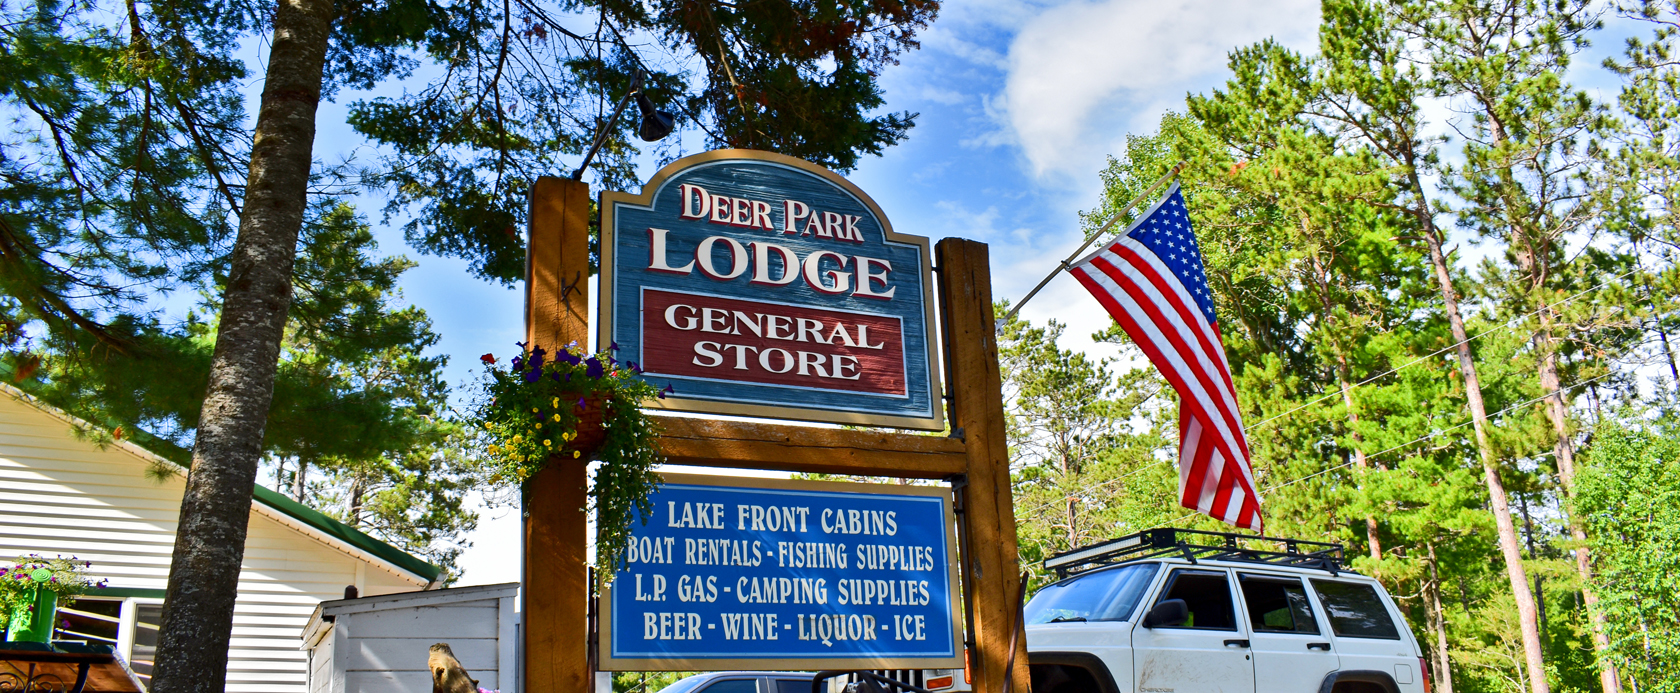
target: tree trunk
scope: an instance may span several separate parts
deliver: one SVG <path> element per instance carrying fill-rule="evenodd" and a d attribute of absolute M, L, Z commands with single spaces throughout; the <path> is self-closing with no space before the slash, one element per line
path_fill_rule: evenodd
<path fill-rule="evenodd" d="M 1577 571 L 1582 581 L 1582 594 L 1592 628 L 1594 648 L 1599 663 L 1602 693 L 1620 693 L 1621 688 L 1618 673 L 1608 654 L 1610 645 L 1606 630 L 1606 619 L 1599 613 L 1597 596 L 1592 587 L 1592 568 L 1584 524 L 1577 516 L 1572 505 L 1575 494 L 1575 473 L 1573 435 L 1568 407 L 1561 386 L 1555 340 L 1552 335 L 1552 317 L 1548 306 L 1542 305 L 1540 309 L 1540 328 L 1535 340 L 1540 353 L 1539 373 L 1542 390 L 1546 393 L 1546 410 L 1555 434 L 1554 457 L 1557 463 L 1559 480 L 1569 503 L 1565 504 L 1569 530 L 1576 547 L 1574 551 Z"/>
<path fill-rule="evenodd" d="M 305 209 L 317 107 L 323 84 L 323 67 L 334 11 L 332 0 L 281 0 L 276 8 L 269 65 L 254 134 L 244 208 L 232 256 L 214 354 L 179 519 L 150 690 L 154 693 L 222 693 L 225 684 L 232 618 L 263 437 L 291 295 L 292 270 Z"/>
<path fill-rule="evenodd" d="M 354 527 L 359 527 L 367 481 L 365 475 L 357 473 L 351 486 L 347 506 L 346 519 L 348 524 Z"/>
<path fill-rule="evenodd" d="M 1435 690 L 1439 693 L 1453 693 L 1453 687 L 1445 620 L 1444 607 L 1440 597 L 1440 581 L 1433 542 L 1426 543 L 1429 574 L 1429 580 L 1426 599 L 1436 620 L 1434 627 L 1436 638 L 1433 649 L 1433 653 L 1436 663 L 1435 678 Z"/>
<path fill-rule="evenodd" d="M 1521 551 L 1507 494 L 1500 476 L 1499 463 L 1492 443 L 1486 411 L 1468 338 L 1438 231 L 1428 217 L 1428 209 L 1421 209 L 1418 214 L 1424 221 L 1424 235 L 1453 336 L 1457 346 L 1456 350 L 1492 510 L 1496 524 L 1498 543 L 1518 610 L 1529 682 L 1532 693 L 1549 693 L 1539 628 L 1537 608 L 1522 561 Z M 1412 183 L 1417 190 L 1423 190 L 1414 170 Z"/>
<path fill-rule="evenodd" d="M 305 458 L 299 457 L 297 465 L 297 470 L 293 480 L 294 481 L 293 496 L 300 503 L 305 503 L 307 487 L 306 483 L 308 464 Z"/>
<path fill-rule="evenodd" d="M 1343 357 L 1340 380 L 1341 394 L 1348 412 L 1349 429 L 1354 442 L 1352 452 L 1356 473 L 1360 480 L 1360 488 L 1364 490 L 1364 483 L 1368 468 L 1368 463 L 1360 434 L 1354 429 L 1359 421 L 1351 395 L 1352 387 L 1347 379 L 1345 358 Z M 1381 560 L 1382 554 L 1378 524 L 1374 515 L 1367 514 L 1365 518 L 1368 538 L 1368 549 L 1373 560 Z"/>
<path fill-rule="evenodd" d="M 1536 605 L 1537 619 L 1539 623 L 1542 644 L 1547 640 L 1546 627 L 1546 616 L 1542 575 L 1535 575 L 1533 583 L 1533 589 Z M 1533 536 L 1532 521 L 1527 500 L 1525 495 L 1518 494 L 1520 509 L 1524 522 L 1524 531 L 1528 552 L 1529 559 L 1534 560 L 1538 558 L 1537 551 Z"/>

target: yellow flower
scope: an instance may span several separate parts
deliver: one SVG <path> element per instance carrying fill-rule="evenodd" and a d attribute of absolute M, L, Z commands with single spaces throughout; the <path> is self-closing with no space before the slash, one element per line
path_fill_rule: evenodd
<path fill-rule="evenodd" d="M 555 422 L 560 422 L 562 417 L 558 414 L 554 414 L 551 419 Z"/>
<path fill-rule="evenodd" d="M 576 433 L 568 432 L 562 434 L 562 439 L 568 441 L 575 437 Z"/>
<path fill-rule="evenodd" d="M 552 447 L 552 442 L 548 439 L 544 439 L 543 443 L 545 447 Z"/>
<path fill-rule="evenodd" d="M 500 448 L 496 445 L 493 444 L 488 447 L 488 452 L 493 455 L 500 454 Z"/>
<path fill-rule="evenodd" d="M 536 409 L 535 406 L 532 410 L 533 413 L 537 413 L 539 411 L 537 407 Z"/>
<path fill-rule="evenodd" d="M 579 458 L 581 454 L 580 451 L 573 451 L 573 457 L 575 458 Z"/>
<path fill-rule="evenodd" d="M 558 407 L 559 406 L 559 402 L 558 397 L 554 397 L 553 401 L 553 405 L 554 407 Z"/>

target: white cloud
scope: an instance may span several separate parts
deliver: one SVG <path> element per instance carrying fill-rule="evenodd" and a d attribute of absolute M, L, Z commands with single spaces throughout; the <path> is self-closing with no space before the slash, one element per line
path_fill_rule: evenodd
<path fill-rule="evenodd" d="M 1127 129 L 1146 133 L 1163 110 L 1181 107 L 1183 94 L 1222 81 L 1228 51 L 1271 36 L 1299 50 L 1312 48 L 1318 23 L 1318 0 L 1100 0 L 1093 2 L 1075 2 L 1043 11 L 1022 26 L 1009 49 L 1008 73 L 999 108 L 1006 133 L 1019 146 L 1034 175 L 1069 174 L 1088 176 L 1107 154 L 1116 153 Z"/>

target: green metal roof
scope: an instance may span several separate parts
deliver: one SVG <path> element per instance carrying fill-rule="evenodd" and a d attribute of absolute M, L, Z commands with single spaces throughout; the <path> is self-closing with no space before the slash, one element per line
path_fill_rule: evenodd
<path fill-rule="evenodd" d="M 441 569 L 393 546 L 368 535 L 350 526 L 264 486 L 256 485 L 254 489 L 254 498 L 259 502 L 307 524 L 323 532 L 423 577 L 429 582 L 435 582 L 442 573 Z"/>
<path fill-rule="evenodd" d="M 258 484 L 254 486 L 254 500 L 291 517 L 309 526 L 426 579 L 430 583 L 436 582 L 442 573 L 441 569 L 417 557 L 275 491 Z M 168 441 L 138 430 L 141 435 L 132 436 L 128 442 L 171 463 L 184 467 L 190 464 L 191 452 Z M 12 390 L 27 396 L 26 402 L 62 417 L 77 418 L 52 406 L 16 384 L 9 382 L 0 382 L 0 389 Z M 0 378 L 10 381 L 10 367 L 0 362 Z M 106 429 L 114 428 L 116 424 L 108 422 Z"/>

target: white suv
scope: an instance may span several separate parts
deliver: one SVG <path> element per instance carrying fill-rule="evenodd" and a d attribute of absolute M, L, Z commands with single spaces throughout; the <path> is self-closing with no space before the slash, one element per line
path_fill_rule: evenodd
<path fill-rule="evenodd" d="M 1034 693 L 1429 693 L 1429 675 L 1418 644 L 1388 594 L 1376 580 L 1342 569 L 1342 547 L 1333 544 L 1177 529 L 1156 529 L 1058 555 L 1044 562 L 1063 579 L 1040 590 L 1025 607 L 1026 634 Z"/>

